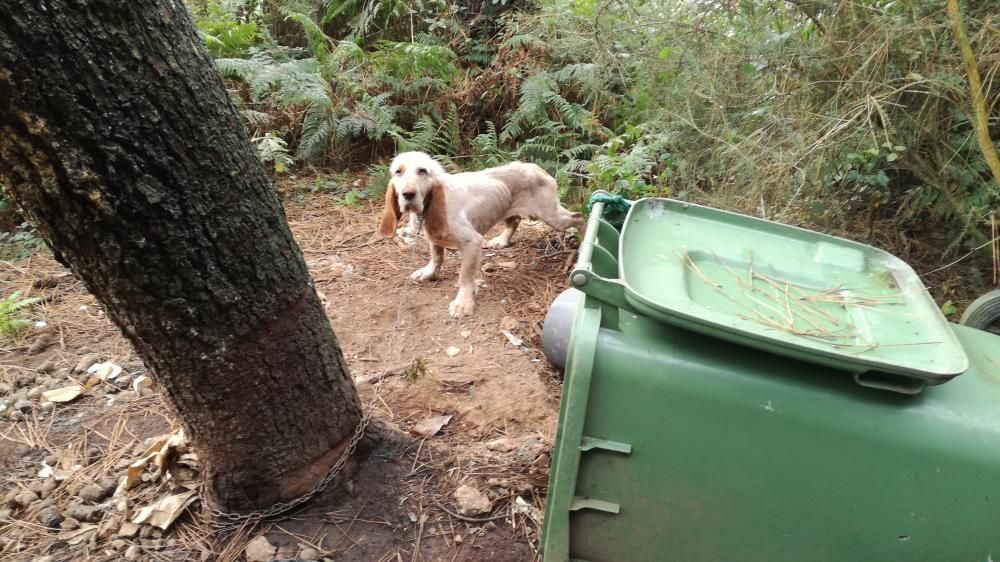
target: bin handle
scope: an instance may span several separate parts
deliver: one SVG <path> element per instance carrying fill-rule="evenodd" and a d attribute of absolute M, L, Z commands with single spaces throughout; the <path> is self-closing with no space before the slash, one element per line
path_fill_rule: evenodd
<path fill-rule="evenodd" d="M 603 220 L 604 202 L 595 202 L 591 209 L 591 213 L 580 248 L 577 263 L 570 275 L 571 284 L 579 290 L 595 298 L 627 311 L 635 313 L 635 308 L 625 299 L 625 286 L 619 279 L 611 277 L 618 274 L 618 259 L 599 242 L 611 243 L 616 248 L 619 240 L 619 233 L 613 226 Z"/>

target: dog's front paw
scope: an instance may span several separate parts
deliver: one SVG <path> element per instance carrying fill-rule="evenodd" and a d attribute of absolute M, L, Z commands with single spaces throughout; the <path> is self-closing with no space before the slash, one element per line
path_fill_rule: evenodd
<path fill-rule="evenodd" d="M 428 265 L 415 271 L 410 275 L 411 279 L 418 281 L 424 281 L 433 280 L 436 276 L 436 270 L 432 267 Z"/>
<path fill-rule="evenodd" d="M 473 314 L 475 305 L 474 298 L 460 292 L 456 299 L 449 304 L 449 312 L 452 318 L 460 318 L 464 316 L 469 316 Z"/>

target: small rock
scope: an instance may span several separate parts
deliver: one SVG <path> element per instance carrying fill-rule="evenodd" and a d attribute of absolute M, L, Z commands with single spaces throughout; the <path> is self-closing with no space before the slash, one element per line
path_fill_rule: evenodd
<path fill-rule="evenodd" d="M 151 525 L 144 525 L 141 529 L 139 534 L 140 538 L 146 539 L 151 538 L 158 538 L 162 535 L 162 531 L 158 528 Z"/>
<path fill-rule="evenodd" d="M 155 550 L 163 548 L 164 544 L 163 539 L 141 539 L 140 542 L 146 548 L 151 550 Z"/>
<path fill-rule="evenodd" d="M 140 529 L 140 525 L 130 522 L 124 522 L 120 527 L 117 533 L 118 536 L 124 538 L 135 538 L 138 534 Z"/>
<path fill-rule="evenodd" d="M 122 391 L 115 395 L 112 399 L 112 405 L 121 405 L 135 400 L 137 396 L 134 391 L 127 390 L 129 391 Z"/>
<path fill-rule="evenodd" d="M 39 496 L 35 493 L 29 490 L 25 490 L 17 494 L 15 498 L 15 503 L 23 508 L 29 507 L 28 506 L 39 499 Z"/>
<path fill-rule="evenodd" d="M 64 521 L 63 515 L 59 513 L 58 509 L 54 506 L 49 506 L 38 512 L 36 518 L 39 523 L 45 527 L 50 528 L 58 528 L 60 524 Z"/>
<path fill-rule="evenodd" d="M 488 497 L 475 487 L 468 485 L 462 485 L 455 491 L 454 496 L 459 514 L 467 516 L 471 516 L 489 513 L 492 509 L 492 504 Z"/>
<path fill-rule="evenodd" d="M 130 388 L 133 379 L 130 375 L 123 373 L 112 381 L 109 390 L 113 388 L 117 390 L 126 390 Z"/>
<path fill-rule="evenodd" d="M 11 510 L 7 509 L 2 509 L 0 512 L 0 522 L 7 522 L 12 521 Z"/>
<path fill-rule="evenodd" d="M 104 455 L 103 450 L 99 447 L 95 446 L 91 446 L 86 450 L 85 457 L 86 464 L 92 464 L 97 461 L 101 459 Z"/>
<path fill-rule="evenodd" d="M 46 401 L 39 404 L 39 411 L 43 413 L 47 413 L 53 411 L 55 407 L 55 403 Z"/>
<path fill-rule="evenodd" d="M 304 560 L 310 560 L 310 561 L 319 559 L 319 553 L 315 549 L 311 548 L 304 548 L 298 555 L 299 559 Z"/>
<path fill-rule="evenodd" d="M 84 373 L 95 363 L 99 362 L 101 358 L 99 354 L 90 354 L 83 356 L 73 368 L 71 372 L 74 373 Z"/>
<path fill-rule="evenodd" d="M 76 496 L 81 488 L 85 485 L 82 480 L 78 479 L 72 479 L 65 484 L 65 491 L 71 496 Z M 51 463 L 49 464 L 53 465 L 56 463 Z"/>
<path fill-rule="evenodd" d="M 115 535 L 122 525 L 122 517 L 114 515 L 101 522 L 97 532 L 97 537 L 100 541 L 111 537 Z"/>
<path fill-rule="evenodd" d="M 36 400 L 41 397 L 43 390 L 42 386 L 36 386 L 29 390 L 26 395 L 27 399 Z"/>
<path fill-rule="evenodd" d="M 460 352 L 460 348 L 453 346 L 451 346 L 446 349 L 446 353 L 449 357 L 453 357 L 457 356 Z"/>
<path fill-rule="evenodd" d="M 0 382 L 0 396 L 4 396 L 8 395 L 13 391 L 13 387 L 11 384 L 4 382 Z"/>
<path fill-rule="evenodd" d="M 109 544 L 114 551 L 119 551 L 126 547 L 128 543 L 124 540 L 120 539 L 111 540 Z"/>
<path fill-rule="evenodd" d="M 24 420 L 24 414 L 19 411 L 13 409 L 9 412 L 8 417 L 11 421 L 18 422 Z"/>
<path fill-rule="evenodd" d="M 483 528 L 487 530 L 492 530 L 496 529 L 496 525 L 494 521 L 489 521 L 483 525 Z"/>
<path fill-rule="evenodd" d="M 17 488 L 15 488 L 4 494 L 3 499 L 0 503 L 0 507 L 8 507 L 12 509 L 18 506 L 16 496 L 22 492 Z"/>
<path fill-rule="evenodd" d="M 265 536 L 261 535 L 249 543 L 245 548 L 246 562 L 267 562 L 271 560 L 277 549 L 268 542 Z"/>
<path fill-rule="evenodd" d="M 40 496 L 41 496 L 42 491 L 45 481 L 43 480 L 33 480 L 27 489 L 33 492 Z"/>
<path fill-rule="evenodd" d="M 142 551 L 140 545 L 130 545 L 125 551 L 123 555 L 125 559 L 130 560 L 137 560 L 140 556 Z"/>
<path fill-rule="evenodd" d="M 63 514 L 67 517 L 71 517 L 82 522 L 95 522 L 100 519 L 104 512 L 105 508 L 101 506 L 87 506 L 80 504 L 74 504 L 67 508 Z"/>
<path fill-rule="evenodd" d="M 0 502 L 0 506 L 10 508 L 14 508 L 18 506 L 16 498 L 20 492 L 20 490 L 16 488 L 9 491 L 5 494 Z"/>
<path fill-rule="evenodd" d="M 464 330 L 460 332 L 460 336 L 463 338 L 468 338 L 471 334 L 472 333 L 471 330 Z"/>
<path fill-rule="evenodd" d="M 25 413 L 29 412 L 32 407 L 31 403 L 26 399 L 20 399 L 13 404 L 13 410 L 18 412 Z"/>
<path fill-rule="evenodd" d="M 56 490 L 58 486 L 58 482 L 54 479 L 50 478 L 45 480 L 42 485 L 39 494 L 42 499 L 48 498 L 51 493 Z"/>
<path fill-rule="evenodd" d="M 48 465 L 51 466 L 55 465 L 58 461 L 58 456 L 54 454 L 51 454 L 44 457 L 43 462 Z"/>
<path fill-rule="evenodd" d="M 33 374 L 29 374 L 25 373 L 17 376 L 15 380 L 16 387 L 20 388 L 24 388 L 32 386 L 36 380 L 36 376 Z"/>
<path fill-rule="evenodd" d="M 28 350 L 28 355 L 35 355 L 46 349 L 54 343 L 54 338 L 50 332 L 42 332 L 34 341 Z"/>
<path fill-rule="evenodd" d="M 500 330 L 506 330 L 511 331 L 517 329 L 521 324 L 515 319 L 509 316 L 504 316 L 500 322 Z"/>
<path fill-rule="evenodd" d="M 106 496 L 112 496 L 117 489 L 119 481 L 113 477 L 105 477 L 98 482 L 98 484 L 104 491 Z"/>
<path fill-rule="evenodd" d="M 73 518 L 65 518 L 59 525 L 61 529 L 66 530 L 72 530 L 76 529 L 80 527 L 80 522 Z"/>
<path fill-rule="evenodd" d="M 89 484 L 80 489 L 78 496 L 82 499 L 89 502 L 97 503 L 103 500 L 106 496 L 105 490 L 100 486 L 96 484 Z"/>
<path fill-rule="evenodd" d="M 53 360 L 49 359 L 40 364 L 36 369 L 39 373 L 49 374 L 54 373 L 57 367 L 56 364 Z"/>
<path fill-rule="evenodd" d="M 464 540 L 462 535 L 458 533 L 457 533 L 453 535 L 453 541 L 457 544 L 459 544 L 463 543 L 463 539 Z"/>
<path fill-rule="evenodd" d="M 36 512 L 51 506 L 55 506 L 55 503 L 53 499 L 39 499 L 32 507 Z"/>
<path fill-rule="evenodd" d="M 64 367 L 57 370 L 54 375 L 54 378 L 61 380 L 67 379 L 71 373 L 69 368 Z"/>

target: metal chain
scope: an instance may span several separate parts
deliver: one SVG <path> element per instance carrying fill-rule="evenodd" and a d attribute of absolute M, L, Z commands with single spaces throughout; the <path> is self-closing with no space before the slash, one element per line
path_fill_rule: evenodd
<path fill-rule="evenodd" d="M 396 318 L 384 357 L 382 370 L 373 386 L 373 394 L 361 419 L 345 450 L 323 479 L 308 492 L 292 500 L 275 504 L 266 509 L 245 513 L 224 512 L 215 508 L 208 509 L 215 518 L 216 533 L 226 532 L 237 528 L 249 522 L 270 519 L 287 512 L 308 501 L 324 490 L 339 474 L 355 451 L 357 446 L 363 437 L 371 418 L 371 414 L 378 399 L 385 376 L 388 370 L 389 362 L 399 329 L 405 297 L 412 280 L 407 277 L 403 287 L 397 307 Z M 415 255 L 416 245 L 414 242 L 411 246 L 411 263 Z M 418 216 L 418 224 L 422 225 L 424 217 Z"/>

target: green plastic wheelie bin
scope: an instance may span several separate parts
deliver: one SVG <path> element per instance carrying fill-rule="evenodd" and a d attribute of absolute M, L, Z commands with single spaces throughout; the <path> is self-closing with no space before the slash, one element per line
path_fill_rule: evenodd
<path fill-rule="evenodd" d="M 594 204 L 569 289 L 551 307 L 542 336 L 548 358 L 566 370 L 540 547 L 545 561 L 983 561 L 1000 559 L 1000 336 L 947 322 L 910 266 L 875 248 L 797 228 L 667 199 L 644 199 L 633 203 L 620 229 L 603 220 L 603 203 Z"/>

